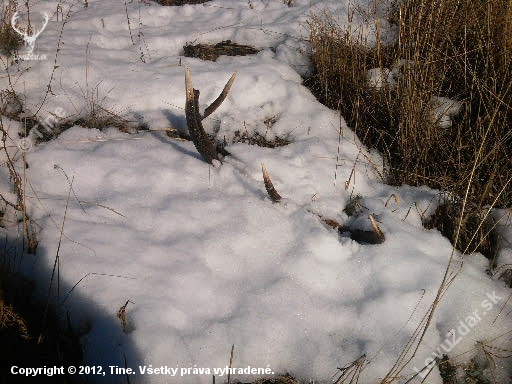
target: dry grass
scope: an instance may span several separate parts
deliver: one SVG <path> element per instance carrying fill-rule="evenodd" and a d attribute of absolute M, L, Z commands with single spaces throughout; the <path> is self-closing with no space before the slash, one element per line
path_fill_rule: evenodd
<path fill-rule="evenodd" d="M 427 185 L 450 193 L 451 198 L 443 200 L 446 207 L 441 209 L 431 224 L 439 228 L 453 241 L 458 237 L 458 248 L 467 252 L 478 250 L 490 257 L 496 248 L 485 244 L 492 240 L 488 221 L 481 216 L 487 206 L 506 207 L 512 205 L 512 190 L 510 186 L 512 171 L 512 4 L 509 0 L 466 0 L 455 2 L 444 0 L 405 0 L 397 3 L 389 13 L 389 20 L 396 25 L 398 32 L 394 43 L 389 46 L 367 44 L 356 31 L 341 27 L 333 16 L 325 13 L 313 16 L 309 23 L 313 48 L 312 59 L 316 69 L 315 75 L 306 82 L 321 101 L 333 108 L 339 108 L 349 124 L 367 146 L 379 149 L 383 154 L 387 163 L 387 181 L 391 184 Z M 440 121 L 448 117 L 436 110 L 435 97 L 444 97 L 460 102 L 461 112 L 443 126 Z M 369 86 L 366 77 L 369 69 L 377 68 L 387 75 L 392 68 L 393 77 L 379 88 Z M 462 217 L 461 236 L 457 236 L 457 220 Z M 380 25 L 371 26 L 379 37 Z M 468 195 L 466 203 L 462 203 L 467 189 Z"/>
<path fill-rule="evenodd" d="M 24 319 L 14 308 L 11 304 L 5 302 L 3 289 L 0 288 L 0 334 L 14 335 L 24 341 L 27 341 L 31 339 L 28 329 L 27 323 Z M 0 286 L 2 285 L 0 279 Z"/>

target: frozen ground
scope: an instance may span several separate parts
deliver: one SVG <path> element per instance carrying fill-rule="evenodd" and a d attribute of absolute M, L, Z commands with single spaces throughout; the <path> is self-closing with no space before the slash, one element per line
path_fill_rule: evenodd
<path fill-rule="evenodd" d="M 391 187 L 381 183 L 382 159 L 365 149 L 337 113 L 322 106 L 302 84 L 301 76 L 309 71 L 306 20 L 311 13 L 329 9 L 345 24 L 354 4 L 348 0 L 296 0 L 290 9 L 279 0 L 218 0 L 199 5 L 166 8 L 150 2 L 127 2 L 133 45 L 123 1 L 90 1 L 87 9 L 79 1 L 73 4 L 63 32 L 56 65 L 54 59 L 62 27 L 62 15 L 57 22 L 57 1 L 32 2 L 32 22 L 47 11 L 50 22 L 37 41 L 34 53 L 48 55 L 48 61 L 27 61 L 9 66 L 14 89 L 21 95 L 29 110 L 44 119 L 59 109 L 70 120 L 88 116 L 92 103 L 148 125 L 151 131 L 128 135 L 113 127 L 102 131 L 75 126 L 48 143 L 39 144 L 27 152 L 29 215 L 37 222 L 39 245 L 36 255 L 24 255 L 23 272 L 37 279 L 40 297 L 45 297 L 58 247 L 61 227 L 69 198 L 60 252 L 59 285 L 53 283 L 53 298 L 82 335 L 86 365 L 102 366 L 107 375 L 90 375 L 89 382 L 126 383 L 125 375 L 111 375 L 109 366 L 130 367 L 139 373 L 139 366 L 179 368 L 175 376 L 139 374 L 130 377 L 130 383 L 210 383 L 215 368 L 226 368 L 234 344 L 233 368 L 269 368 L 272 372 L 325 382 L 364 353 L 370 362 L 361 373 L 361 383 L 378 383 L 391 368 L 433 302 L 452 253 L 451 244 L 435 230 L 425 230 L 421 224 L 421 210 L 428 214 L 434 209 L 436 192 L 427 188 Z M 506 347 L 510 318 L 509 289 L 486 274 L 488 262 L 480 253 L 464 257 L 464 265 L 455 253 L 451 272 L 460 272 L 441 302 L 416 356 L 400 374 L 404 382 L 425 365 L 426 359 L 445 353 L 461 363 L 483 353 L 482 345 Z M 229 141 L 236 131 L 258 132 L 267 137 L 289 137 L 291 144 L 275 149 L 238 144 L 226 147 L 233 155 L 214 168 L 202 161 L 192 142 L 172 140 L 163 131 L 168 128 L 186 131 L 184 111 L 184 65 L 191 67 L 195 87 L 201 90 L 202 109 L 214 100 L 231 74 L 238 70 L 238 77 L 223 106 L 204 122 L 206 129 Z M 262 48 L 260 53 L 245 57 L 221 57 L 215 63 L 182 57 L 185 42 L 218 42 L 226 39 Z M 327 227 L 311 212 L 365 229 L 369 226 L 368 214 L 374 214 L 387 239 L 382 245 L 359 244 Z M 273 204 L 265 193 L 260 164 L 265 163 L 277 189 L 287 200 L 282 204 Z M 342 211 L 357 194 L 362 197 L 358 215 L 350 218 Z M 495 375 L 506 382 L 510 374 L 506 360 L 498 360 Z M 124 331 L 116 313 L 129 300 Z M 428 383 L 442 383 L 437 368 L 426 378 Z M 8 172 L 2 167 L 3 194 L 8 196 Z M 18 123 L 3 118 L 14 140 Z M 246 382 L 259 375 L 234 374 L 232 378 Z M 1 89 L 8 88 L 7 76 L 1 76 Z M 65 17 L 71 1 L 60 4 Z M 181 371 L 193 367 L 211 370 L 195 371 Z M 275 120 L 270 129 L 264 121 Z"/>

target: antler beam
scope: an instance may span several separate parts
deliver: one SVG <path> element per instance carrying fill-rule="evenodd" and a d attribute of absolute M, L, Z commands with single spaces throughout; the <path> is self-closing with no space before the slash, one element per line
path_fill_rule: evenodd
<path fill-rule="evenodd" d="M 207 163 L 212 164 L 214 160 L 218 160 L 218 153 L 215 145 L 205 132 L 201 122 L 202 118 L 199 112 L 199 99 L 200 91 L 193 88 L 192 80 L 188 66 L 185 71 L 186 97 L 185 111 L 188 130 L 191 138 L 196 148 L 200 154 Z"/>
<path fill-rule="evenodd" d="M 185 70 L 186 101 L 185 110 L 187 125 L 190 136 L 196 148 L 205 161 L 212 165 L 214 159 L 220 161 L 216 145 L 206 133 L 202 125 L 201 121 L 215 111 L 222 103 L 225 99 L 236 77 L 237 73 L 236 71 L 228 81 L 221 93 L 213 103 L 205 109 L 205 113 L 202 117 L 199 111 L 199 99 L 200 91 L 193 88 L 192 79 L 188 65 Z"/>

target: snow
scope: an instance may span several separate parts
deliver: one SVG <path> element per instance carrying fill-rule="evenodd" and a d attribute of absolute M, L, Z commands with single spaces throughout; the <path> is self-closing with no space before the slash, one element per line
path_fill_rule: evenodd
<path fill-rule="evenodd" d="M 111 375 L 109 366 L 130 367 L 139 372 L 139 366 L 179 368 L 175 376 L 139 374 L 130 377 L 130 383 L 211 382 L 214 368 L 226 368 L 234 344 L 233 367 L 270 368 L 271 372 L 326 382 L 341 368 L 365 354 L 371 362 L 360 375 L 363 383 L 378 383 L 390 370 L 435 298 L 453 249 L 438 231 L 423 229 L 420 218 L 434 211 L 438 192 L 424 187 L 392 187 L 381 183 L 382 158 L 364 147 L 338 114 L 321 105 L 302 84 L 301 76 L 309 71 L 305 23 L 310 14 L 328 9 L 345 21 L 351 2 L 331 0 L 296 0 L 291 8 L 276 0 L 218 0 L 199 5 L 165 8 L 149 2 L 127 2 L 135 46 L 131 43 L 123 1 L 89 1 L 88 9 L 75 2 L 64 30 L 51 89 L 39 113 L 41 120 L 61 108 L 69 121 L 87 116 L 92 101 L 127 118 L 136 117 L 151 129 L 130 135 L 115 128 L 100 130 L 76 126 L 26 152 L 29 210 L 39 229 L 37 254 L 23 257 L 23 272 L 38 281 L 38 296 L 45 298 L 63 224 L 64 234 L 60 250 L 59 289 L 54 281 L 52 297 L 64 317 L 67 311 L 84 344 L 85 364 L 104 367 L 108 375 L 89 375 L 89 383 L 126 383 L 124 374 Z M 505 284 L 486 275 L 487 261 L 480 253 L 465 257 L 462 269 L 441 301 L 420 349 L 401 375 L 411 377 L 447 338 L 448 332 L 478 309 L 482 319 L 448 354 L 453 357 L 473 349 L 478 340 L 496 345 L 507 329 L 506 313 L 511 309 Z M 231 73 L 239 74 L 225 103 L 203 123 L 206 129 L 229 142 L 237 131 L 257 132 L 268 137 L 289 137 L 291 144 L 277 148 L 265 148 L 238 143 L 226 147 L 232 155 L 213 168 L 203 161 L 191 142 L 174 140 L 161 131 L 171 127 L 186 132 L 184 76 L 185 64 L 190 67 L 195 87 L 201 90 L 200 105 L 203 109 L 217 97 Z M 45 96 L 62 23 L 53 12 L 48 25 L 36 42 L 35 52 L 48 54 L 49 60 L 17 63 L 9 68 L 15 87 L 32 113 L 38 110 Z M 220 57 L 215 63 L 181 56 L 185 42 L 216 42 L 227 39 L 263 49 L 257 54 L 244 57 Z M 318 215 L 369 230 L 368 214 L 374 214 L 387 238 L 382 245 L 359 244 L 323 224 Z M 260 171 L 264 162 L 276 188 L 286 201 L 274 205 L 266 194 Z M 349 218 L 343 210 L 354 196 L 361 195 L 359 215 Z M 56 1 L 33 3 L 32 16 L 57 9 Z M 19 124 L 2 117 L 15 145 Z M 497 298 L 487 315 L 482 315 L 482 304 L 494 291 Z M 127 326 L 124 331 L 116 313 L 126 301 Z M 210 368 L 210 374 L 182 373 L 181 368 Z M 428 377 L 428 383 L 442 383 L 436 368 Z M 232 375 L 243 383 L 262 375 Z M 461 256 L 455 252 L 452 271 L 456 271 Z M 277 122 L 269 129 L 264 121 L 272 117 Z M 7 186 L 8 172 L 2 167 L 2 178 Z M 1 78 L 2 89 L 7 88 L 7 78 Z M 440 99 L 443 108 L 455 108 Z M 144 41 L 137 41 L 140 28 Z M 63 2 L 64 15 L 70 5 Z"/>

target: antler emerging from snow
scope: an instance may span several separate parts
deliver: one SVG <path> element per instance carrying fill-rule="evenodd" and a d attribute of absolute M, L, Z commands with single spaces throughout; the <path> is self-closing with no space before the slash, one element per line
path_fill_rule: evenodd
<path fill-rule="evenodd" d="M 262 169 L 264 184 L 267 192 L 269 196 L 273 202 L 279 202 L 282 198 L 279 194 L 274 187 L 266 169 L 265 165 L 262 163 Z"/>
<path fill-rule="evenodd" d="M 383 243 L 385 240 L 385 236 L 383 232 L 381 230 L 373 216 L 373 215 L 370 214 L 369 217 L 373 231 L 374 232 L 376 237 L 377 243 Z"/>
<path fill-rule="evenodd" d="M 384 234 L 378 225 L 373 215 L 369 214 L 369 219 L 372 227 L 371 231 L 354 228 L 350 228 L 349 226 L 343 225 L 332 219 L 326 218 L 319 214 L 308 209 L 308 211 L 315 215 L 325 224 L 335 229 L 340 233 L 349 233 L 351 238 L 359 243 L 380 244 L 385 241 L 385 236 Z M 262 168 L 263 178 L 266 190 L 269 196 L 273 202 L 279 202 L 282 198 L 274 187 L 269 175 L 264 164 L 262 162 Z"/>
<path fill-rule="evenodd" d="M 192 80 L 189 68 L 187 65 L 185 72 L 186 99 L 185 110 L 187 125 L 190 136 L 196 148 L 207 163 L 212 164 L 213 160 L 219 160 L 218 152 L 215 144 L 205 132 L 201 122 L 205 118 L 215 111 L 219 107 L 226 97 L 236 77 L 237 73 L 236 71 L 228 81 L 218 98 L 209 106 L 205 110 L 204 116 L 201 116 L 199 109 L 199 99 L 200 91 L 193 88 Z"/>
<path fill-rule="evenodd" d="M 312 212 L 318 216 L 325 224 L 337 230 L 340 234 L 344 233 L 348 233 L 353 240 L 360 243 L 375 244 L 382 244 L 385 240 L 385 235 L 381 230 L 373 216 L 369 215 L 370 223 L 371 221 L 372 231 L 354 228 L 350 228 L 349 226 L 341 224 L 334 220 L 326 218 L 316 213 Z"/>
<path fill-rule="evenodd" d="M 38 31 L 31 35 L 17 28 L 16 25 L 18 18 L 18 12 L 15 12 L 12 17 L 11 21 L 11 25 L 14 30 L 23 37 L 23 41 L 24 40 L 27 47 L 27 52 L 30 54 L 34 50 L 35 42 L 38 37 L 45 28 L 49 21 L 49 17 L 45 12 L 44 19 L 42 28 Z"/>
<path fill-rule="evenodd" d="M 202 118 L 199 112 L 199 90 L 193 89 L 192 81 L 189 68 L 187 66 L 185 73 L 186 97 L 185 111 L 188 130 L 191 138 L 196 148 L 207 163 L 212 164 L 213 160 L 218 160 L 218 155 L 215 144 L 210 139 L 207 135 L 201 123 Z"/>

